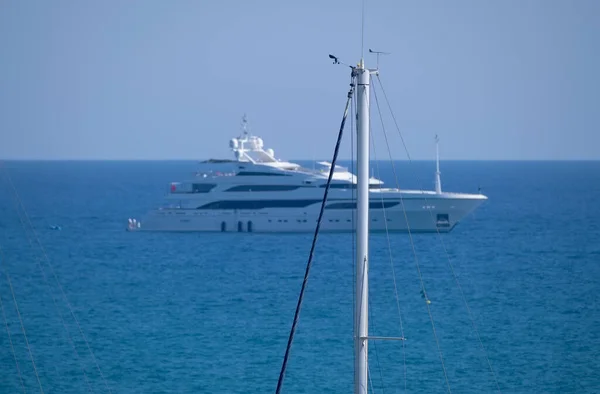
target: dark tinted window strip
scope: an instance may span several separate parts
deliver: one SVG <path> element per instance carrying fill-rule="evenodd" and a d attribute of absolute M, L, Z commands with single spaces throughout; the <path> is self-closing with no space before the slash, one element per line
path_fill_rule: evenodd
<path fill-rule="evenodd" d="M 247 200 L 237 201 L 233 200 L 217 201 L 206 204 L 199 207 L 196 209 L 210 209 L 231 210 L 235 209 L 244 210 L 256 210 L 266 208 L 295 208 L 306 207 L 310 205 L 315 204 L 322 200 L 313 199 L 311 200 Z"/>
<path fill-rule="evenodd" d="M 237 161 L 226 159 L 209 159 L 207 160 L 199 162 L 201 163 L 237 163 Z"/>
<path fill-rule="evenodd" d="M 356 189 L 357 185 L 356 184 L 346 183 L 332 183 L 331 185 L 330 183 L 330 188 L 335 189 Z M 382 187 L 382 185 L 371 184 L 370 186 L 369 184 L 369 189 L 377 189 Z M 319 186 L 322 188 L 325 188 L 325 184 Z"/>
<path fill-rule="evenodd" d="M 342 202 L 338 203 L 328 204 L 325 209 L 356 209 L 356 202 Z M 399 204 L 399 202 L 384 202 L 378 201 L 376 202 L 370 202 L 369 207 L 371 209 L 375 209 L 390 208 Z"/>
<path fill-rule="evenodd" d="M 255 192 L 262 191 L 289 191 L 298 189 L 303 186 L 295 185 L 239 185 L 230 188 L 224 191 L 231 192 L 236 192 L 257 191 Z"/>
<path fill-rule="evenodd" d="M 259 172 L 245 171 L 241 171 L 236 174 L 236 176 L 290 176 L 290 175 L 278 173 L 268 172 Z"/>
<path fill-rule="evenodd" d="M 191 193 L 205 193 L 209 192 L 218 185 L 214 184 L 201 184 L 195 183 L 193 184 L 192 185 L 192 189 Z"/>

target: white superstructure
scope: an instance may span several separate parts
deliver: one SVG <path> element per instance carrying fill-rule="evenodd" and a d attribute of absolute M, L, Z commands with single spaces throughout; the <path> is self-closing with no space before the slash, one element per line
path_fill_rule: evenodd
<path fill-rule="evenodd" d="M 271 232 L 313 232 L 331 163 L 319 162 L 320 169 L 307 169 L 298 164 L 277 159 L 273 149 L 265 149 L 262 138 L 249 134 L 244 116 L 242 135 L 231 140 L 229 145 L 234 156 L 231 160 L 208 160 L 200 163 L 201 169 L 190 180 L 172 183 L 167 197 L 168 205 L 152 211 L 140 221 L 129 218 L 128 230 L 135 231 Z M 442 192 L 439 177 L 439 162 L 436 174 L 436 191 L 402 190 L 384 187 L 382 181 L 374 178 L 369 179 L 370 210 L 369 227 L 373 231 L 391 231 L 406 231 L 409 225 L 413 232 L 448 232 L 460 221 L 487 199 L 484 195 Z M 356 212 L 356 176 L 343 167 L 336 166 L 321 231 L 337 232 L 352 231 Z"/>

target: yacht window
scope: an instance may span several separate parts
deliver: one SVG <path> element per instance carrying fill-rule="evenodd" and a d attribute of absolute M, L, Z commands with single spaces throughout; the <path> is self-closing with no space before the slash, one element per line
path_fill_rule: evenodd
<path fill-rule="evenodd" d="M 301 187 L 297 185 L 237 185 L 239 186 L 234 186 L 224 191 L 227 192 L 246 192 L 253 191 L 257 192 L 266 191 L 289 191 L 297 189 Z"/>
<path fill-rule="evenodd" d="M 321 200 L 315 199 L 310 200 L 234 200 L 216 201 L 197 207 L 197 209 L 213 209 L 232 210 L 236 209 L 243 210 L 256 210 L 266 208 L 297 208 L 304 207 L 321 202 Z"/>
<path fill-rule="evenodd" d="M 192 183 L 192 193 L 205 193 L 209 192 L 218 185 L 214 184 L 194 183 L 193 185 Z"/>
<path fill-rule="evenodd" d="M 245 171 L 241 171 L 236 174 L 236 176 L 289 176 L 291 175 L 281 173 L 269 172 L 265 172 Z"/>
<path fill-rule="evenodd" d="M 371 201 L 369 205 L 369 209 L 375 209 L 390 208 L 395 206 L 400 203 L 397 201 Z M 327 209 L 357 209 L 356 202 L 341 202 L 337 203 L 332 203 L 326 206 Z"/>
<path fill-rule="evenodd" d="M 330 186 L 331 189 L 356 189 L 357 185 L 354 183 L 331 183 Z M 368 189 L 378 189 L 382 187 L 382 185 L 378 184 L 370 184 Z M 322 188 L 326 188 L 326 184 L 323 184 L 319 186 Z"/>

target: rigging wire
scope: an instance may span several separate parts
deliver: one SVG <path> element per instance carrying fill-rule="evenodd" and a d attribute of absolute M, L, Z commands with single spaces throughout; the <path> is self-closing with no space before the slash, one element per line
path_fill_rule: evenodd
<path fill-rule="evenodd" d="M 34 359 L 29 342 L 27 338 L 26 332 L 21 314 L 19 309 L 14 290 L 10 276 L 4 264 L 3 265 L 3 270 L 10 288 L 11 293 L 13 300 L 22 331 L 25 341 L 26 346 L 31 360 L 33 368 L 39 387 L 41 393 L 44 393 L 42 386 Z M 2 248 L 0 248 L 0 260 L 5 261 L 4 254 Z"/>
<path fill-rule="evenodd" d="M 279 394 L 281 390 L 289 356 L 297 325 L 304 295 L 312 263 L 317 240 L 331 182 L 333 175 L 342 138 L 343 132 L 355 86 L 353 73 L 349 91 L 347 95 L 347 99 L 339 131 L 331 165 L 318 218 L 311 247 L 303 281 L 288 341 L 285 354 L 276 389 L 276 393 Z"/>
<path fill-rule="evenodd" d="M 37 265 L 46 285 L 53 302 L 56 313 L 59 317 L 67 335 L 67 339 L 75 354 L 76 359 L 83 374 L 89 392 L 93 392 L 92 388 L 78 351 L 73 341 L 73 339 L 62 314 L 59 309 L 55 296 L 51 290 L 52 288 L 48 280 L 44 269 L 36 252 L 35 260 Z M 15 199 L 15 203 L 19 220 L 24 231 L 31 249 L 35 252 L 35 248 L 32 241 L 22 214 L 18 199 Z"/>
<path fill-rule="evenodd" d="M 482 340 L 474 318 L 461 285 L 456 274 L 447 248 L 439 230 L 436 225 L 436 232 L 445 254 L 448 266 L 461 295 L 461 297 L 466 309 L 474 331 L 482 351 L 487 363 L 498 392 L 501 392 L 498 380 Z M 379 75 L 376 76 L 383 93 L 384 97 L 398 133 L 402 141 L 407 156 L 410 164 L 412 161 L 409 152 L 396 119 Z M 432 222 L 435 222 L 432 210 L 428 208 Z M 425 194 L 421 189 L 427 206 L 431 206 L 430 205 Z M 391 151 L 386 137 L 386 143 L 388 146 L 388 152 L 390 152 L 390 160 L 391 158 Z M 421 184 L 421 182 L 417 175 L 418 184 Z"/>
<path fill-rule="evenodd" d="M 47 265 L 50 270 L 66 304 L 69 310 L 71 315 L 75 322 L 83 339 L 99 373 L 107 390 L 112 393 L 107 381 L 102 372 L 93 352 L 77 318 L 74 313 L 73 309 L 59 280 L 57 275 L 50 262 L 50 260 L 42 244 L 24 205 L 8 171 L 6 172 L 9 183 L 24 214 L 27 222 L 38 245 L 46 261 Z"/>
<path fill-rule="evenodd" d="M 356 222 L 355 218 L 357 205 L 356 194 L 356 190 L 353 186 L 352 191 L 352 200 L 353 204 L 352 213 L 352 254 L 351 258 L 352 262 L 352 275 L 353 281 L 351 291 L 352 289 L 353 312 L 352 339 L 354 336 L 354 327 L 356 323 L 357 314 L 356 311 L 356 292 L 355 294 L 356 285 Z M 356 108 L 356 97 L 352 99 L 351 120 L 351 172 L 354 173 L 354 139 L 355 127 L 354 120 L 357 115 Z"/>
<path fill-rule="evenodd" d="M 14 347 L 12 340 L 12 336 L 11 336 L 7 318 L 5 312 L 1 296 L 0 294 L 0 307 L 2 314 L 3 319 L 6 329 L 8 337 L 11 350 L 16 366 L 19 378 L 20 384 L 24 393 L 26 392 L 21 372 L 19 365 Z M 0 261 L 0 265 L 3 263 Z"/>
<path fill-rule="evenodd" d="M 382 206 L 383 216 L 390 264 L 394 287 L 395 298 L 397 310 L 400 322 L 401 337 L 405 338 L 403 326 L 403 322 L 400 305 L 398 288 L 397 283 L 392 252 L 390 236 L 389 232 L 387 214 L 384 202 L 383 195 L 379 192 Z M 404 384 L 404 390 L 407 391 L 407 376 L 406 353 L 406 348 L 405 341 L 402 339 L 403 364 Z M 373 154 L 377 172 L 378 179 L 381 179 L 381 174 L 379 164 L 376 155 L 376 149 L 374 136 L 371 133 L 371 137 L 373 148 Z"/>
<path fill-rule="evenodd" d="M 372 379 L 372 376 L 370 370 L 370 365 L 367 365 L 368 373 L 368 378 L 371 389 L 372 390 L 370 391 L 374 393 L 375 391 Z"/>
<path fill-rule="evenodd" d="M 444 362 L 443 355 L 435 327 L 434 321 L 426 291 L 415 246 L 413 236 L 410 227 L 403 198 L 400 197 L 401 204 L 405 219 L 410 242 L 415 261 L 422 292 L 425 297 L 427 310 L 430 320 L 432 326 L 432 330 L 438 351 L 446 384 L 447 390 L 451 393 L 450 385 L 446 367 Z M 388 146 L 388 152 L 390 156 L 390 159 L 398 190 L 400 190 L 398 178 L 389 148 L 389 144 L 387 140 L 387 135 L 385 131 L 385 127 L 383 125 L 383 120 L 375 88 L 373 90 L 377 108 L 379 113 L 386 142 Z"/>
<path fill-rule="evenodd" d="M 378 73 L 377 78 L 377 79 L 380 85 L 386 102 L 390 111 L 393 120 L 397 130 L 399 134 L 404 148 L 408 158 L 409 162 L 412 162 L 406 143 L 398 125 L 398 123 L 395 116 L 393 112 L 390 104 L 382 84 L 379 74 Z"/>

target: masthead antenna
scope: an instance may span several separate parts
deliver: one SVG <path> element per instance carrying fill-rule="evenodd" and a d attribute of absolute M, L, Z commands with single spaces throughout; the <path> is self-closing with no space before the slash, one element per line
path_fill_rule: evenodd
<path fill-rule="evenodd" d="M 362 0 L 362 4 L 361 23 L 361 60 L 365 59 L 364 58 L 364 41 L 365 13 L 365 0 Z"/>
<path fill-rule="evenodd" d="M 369 49 L 369 53 L 372 53 L 377 55 L 377 69 L 379 69 L 379 56 L 382 55 L 387 55 L 391 54 L 390 52 L 374 51 L 371 49 Z"/>

